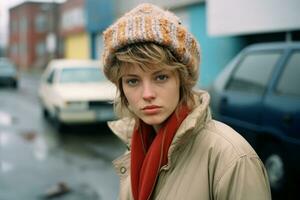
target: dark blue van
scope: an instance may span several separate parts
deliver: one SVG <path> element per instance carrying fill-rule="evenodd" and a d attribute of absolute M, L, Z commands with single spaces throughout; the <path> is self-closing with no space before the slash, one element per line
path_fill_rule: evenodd
<path fill-rule="evenodd" d="M 257 152 L 264 163 L 268 172 L 271 188 L 273 193 L 280 193 L 292 185 L 292 180 L 299 180 L 300 158 L 300 42 L 286 42 L 284 43 L 272 43 L 251 45 L 240 52 L 218 76 L 210 90 L 212 111 L 215 118 L 226 123 L 236 129 L 240 134 L 244 136 Z"/>

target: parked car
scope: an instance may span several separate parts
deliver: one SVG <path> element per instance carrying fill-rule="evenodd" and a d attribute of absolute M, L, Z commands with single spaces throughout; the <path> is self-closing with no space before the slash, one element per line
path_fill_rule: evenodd
<path fill-rule="evenodd" d="M 108 81 L 103 75 L 99 61 L 89 60 L 78 60 L 58 59 L 50 62 L 42 75 L 41 82 L 39 89 L 39 95 L 44 117 L 52 119 L 59 130 L 66 125 L 92 123 L 110 120 L 114 119 L 115 115 L 114 115 L 112 102 L 116 94 L 116 87 Z"/>
<path fill-rule="evenodd" d="M 258 153 L 262 159 L 268 172 L 271 188 L 274 194 L 281 193 L 291 185 L 291 181 L 299 180 L 300 158 L 299 154 L 300 150 L 300 42 L 287 42 L 285 43 L 280 43 L 258 44 L 249 46 L 239 53 L 225 68 L 217 78 L 210 89 L 211 99 L 211 106 L 214 117 L 228 124 L 237 130 L 245 137 Z"/>
<path fill-rule="evenodd" d="M 16 67 L 8 58 L 2 57 L 0 59 L 0 84 L 3 85 L 8 85 L 14 88 L 17 88 L 18 86 L 18 73 Z"/>

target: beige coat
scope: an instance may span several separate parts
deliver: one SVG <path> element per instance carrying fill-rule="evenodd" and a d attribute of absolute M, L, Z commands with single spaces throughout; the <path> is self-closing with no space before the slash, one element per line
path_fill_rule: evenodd
<path fill-rule="evenodd" d="M 152 199 L 159 200 L 233 200 L 239 199 L 244 200 L 266 200 L 271 199 L 270 189 L 266 171 L 260 159 L 250 145 L 236 132 L 231 128 L 220 122 L 212 120 L 208 107 L 209 103 L 209 97 L 208 93 L 201 91 L 198 96 L 199 104 L 188 116 L 182 123 L 177 132 L 170 147 L 168 154 L 168 164 L 163 167 L 160 171 L 157 183 L 152 195 Z M 134 123 L 132 119 L 123 119 L 115 122 L 110 122 L 109 125 L 113 132 L 123 140 L 127 144 L 129 151 L 113 162 L 115 168 L 120 178 L 120 200 L 132 200 L 130 177 L 130 143 L 132 131 Z"/>

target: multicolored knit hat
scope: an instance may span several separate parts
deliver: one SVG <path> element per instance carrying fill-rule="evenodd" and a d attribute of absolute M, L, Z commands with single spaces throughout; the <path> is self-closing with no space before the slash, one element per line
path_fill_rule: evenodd
<path fill-rule="evenodd" d="M 104 45 L 104 51 L 102 56 L 102 60 L 104 69 L 104 73 L 108 76 L 109 69 L 112 65 L 115 58 L 115 52 L 124 47 L 131 44 L 147 42 L 152 42 L 167 48 L 170 50 L 179 61 L 187 66 L 189 71 L 193 77 L 199 77 L 194 73 L 198 74 L 200 61 L 200 50 L 199 45 L 196 40 L 181 23 L 178 17 L 172 13 L 164 10 L 154 5 L 148 3 L 144 3 L 131 10 L 104 31 L 103 35 Z"/>

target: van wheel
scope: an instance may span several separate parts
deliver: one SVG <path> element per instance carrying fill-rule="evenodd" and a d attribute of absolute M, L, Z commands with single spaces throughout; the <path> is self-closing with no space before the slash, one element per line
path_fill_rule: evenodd
<path fill-rule="evenodd" d="M 275 196 L 283 194 L 286 188 L 285 187 L 288 181 L 287 167 L 281 150 L 279 145 L 275 144 L 268 144 L 263 150 L 261 156 L 262 160 L 265 166 L 266 170 L 268 174 L 270 185 L 272 191 L 272 195 L 276 195 Z"/>

